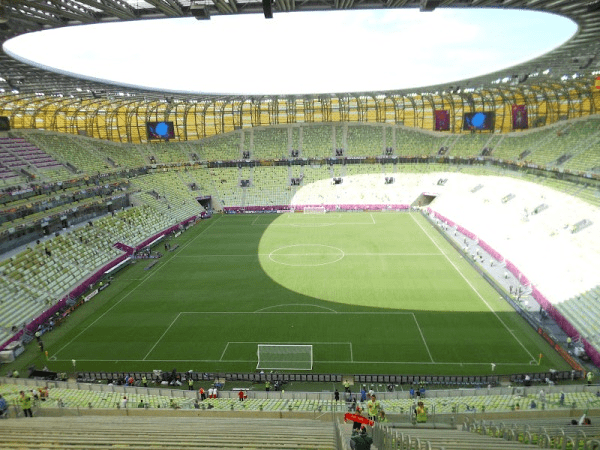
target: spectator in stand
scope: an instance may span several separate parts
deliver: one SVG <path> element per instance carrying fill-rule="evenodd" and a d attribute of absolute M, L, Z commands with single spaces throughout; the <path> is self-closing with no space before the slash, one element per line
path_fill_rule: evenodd
<path fill-rule="evenodd" d="M 0 395 L 0 416 L 7 414 L 8 410 L 8 406 L 5 399 L 3 398 L 1 394 Z"/>
<path fill-rule="evenodd" d="M 364 384 L 361 388 L 360 395 L 360 400 L 361 402 L 365 402 L 367 399 L 367 393 L 365 389 L 365 388 Z"/>
<path fill-rule="evenodd" d="M 373 440 L 367 433 L 366 429 L 363 425 L 360 429 L 360 432 L 351 437 L 350 442 L 350 447 L 354 450 L 370 450 Z"/>
<path fill-rule="evenodd" d="M 350 391 L 350 384 L 348 380 L 346 380 L 348 379 L 344 380 L 343 385 L 346 393 L 349 393 Z"/>

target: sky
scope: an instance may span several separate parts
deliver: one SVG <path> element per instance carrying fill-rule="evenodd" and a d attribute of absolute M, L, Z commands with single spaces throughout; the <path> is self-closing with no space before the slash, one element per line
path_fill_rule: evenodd
<path fill-rule="evenodd" d="M 549 51 L 569 39 L 577 30 L 575 23 L 563 17 L 540 12 L 493 9 L 450 8 L 423 13 L 415 9 L 278 13 L 269 21 L 261 14 L 224 16 L 212 16 L 210 20 L 197 20 L 193 18 L 148 20 L 67 27 L 26 34 L 4 43 L 4 51 L 20 60 L 62 73 L 129 86 L 184 93 L 273 95 L 359 92 L 416 88 L 479 76 L 526 61 Z"/>

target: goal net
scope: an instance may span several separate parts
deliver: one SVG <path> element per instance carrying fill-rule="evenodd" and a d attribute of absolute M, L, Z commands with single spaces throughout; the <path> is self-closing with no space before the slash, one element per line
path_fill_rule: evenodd
<path fill-rule="evenodd" d="M 315 206 L 313 207 L 304 207 L 303 209 L 303 213 L 306 214 L 325 214 L 326 212 L 326 208 L 322 206 L 320 207 Z"/>
<path fill-rule="evenodd" d="M 312 345 L 281 345 L 259 344 L 257 350 L 258 360 L 257 369 L 282 370 L 312 370 L 313 358 Z"/>

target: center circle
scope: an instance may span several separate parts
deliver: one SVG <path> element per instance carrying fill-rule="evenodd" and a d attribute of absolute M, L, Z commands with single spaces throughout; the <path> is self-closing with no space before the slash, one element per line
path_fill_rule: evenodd
<path fill-rule="evenodd" d="M 269 254 L 269 259 L 276 263 L 289 266 L 302 267 L 309 267 L 320 266 L 334 263 L 339 261 L 346 255 L 340 248 L 319 244 L 296 244 L 277 248 Z"/>

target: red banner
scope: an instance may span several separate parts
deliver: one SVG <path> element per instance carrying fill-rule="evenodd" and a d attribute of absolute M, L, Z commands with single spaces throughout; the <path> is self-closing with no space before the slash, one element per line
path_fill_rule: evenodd
<path fill-rule="evenodd" d="M 349 420 L 349 421 L 356 422 L 372 426 L 374 425 L 374 421 L 370 420 L 367 418 L 357 414 L 346 413 L 344 417 L 345 422 Z"/>
<path fill-rule="evenodd" d="M 446 131 L 450 129 L 450 114 L 448 110 L 435 110 L 434 114 L 435 124 L 435 131 Z"/>
<path fill-rule="evenodd" d="M 520 105 L 512 104 L 512 119 L 513 129 L 528 129 L 528 111 L 526 105 Z"/>

